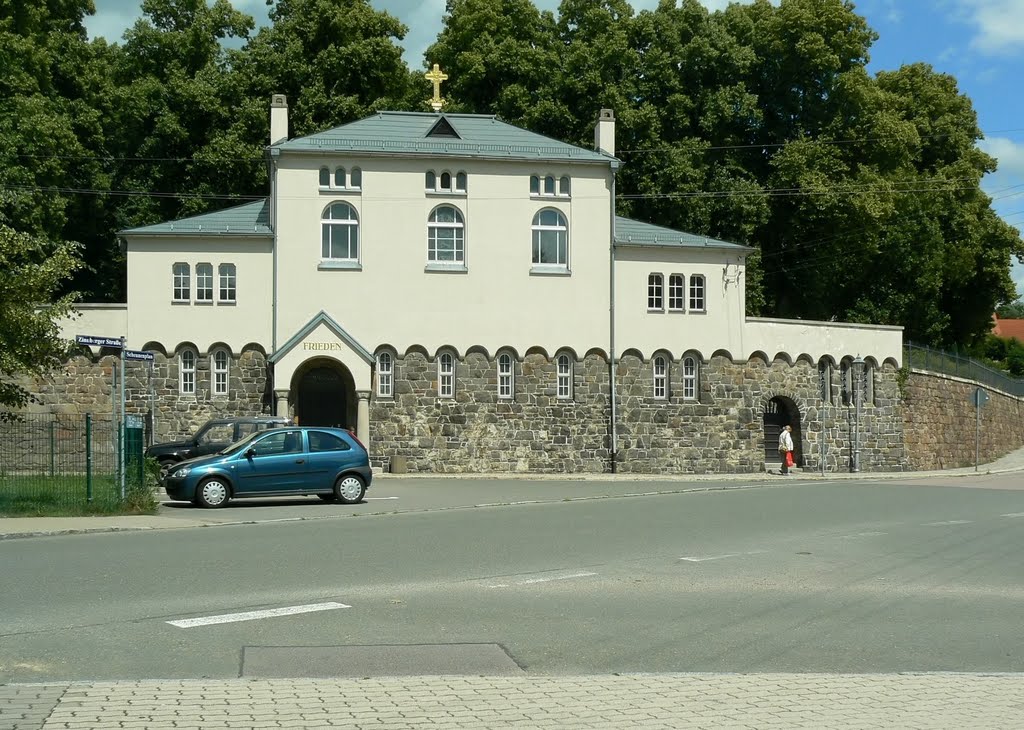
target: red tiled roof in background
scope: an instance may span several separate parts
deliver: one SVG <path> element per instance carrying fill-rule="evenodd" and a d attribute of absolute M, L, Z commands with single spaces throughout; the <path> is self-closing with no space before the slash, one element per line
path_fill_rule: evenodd
<path fill-rule="evenodd" d="M 1014 338 L 1024 343 L 1024 319 L 1003 319 L 993 314 L 993 325 L 992 334 L 1007 339 Z"/>

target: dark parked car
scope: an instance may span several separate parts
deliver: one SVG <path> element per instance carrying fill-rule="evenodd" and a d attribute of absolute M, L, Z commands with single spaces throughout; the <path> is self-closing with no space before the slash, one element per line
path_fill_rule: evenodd
<path fill-rule="evenodd" d="M 268 416 L 247 416 L 210 419 L 188 440 L 155 444 L 146 449 L 145 456 L 154 458 L 161 464 L 161 480 L 174 464 L 194 457 L 216 453 L 251 434 L 268 429 L 292 424 L 288 417 Z"/>
<path fill-rule="evenodd" d="M 337 428 L 296 426 L 273 429 L 253 434 L 216 454 L 187 460 L 175 465 L 163 481 L 168 497 L 177 500 L 187 500 L 208 508 L 222 507 L 233 497 L 315 495 L 325 500 L 336 500 L 345 504 L 361 502 L 372 478 L 367 451 L 359 440 L 349 431 Z"/>

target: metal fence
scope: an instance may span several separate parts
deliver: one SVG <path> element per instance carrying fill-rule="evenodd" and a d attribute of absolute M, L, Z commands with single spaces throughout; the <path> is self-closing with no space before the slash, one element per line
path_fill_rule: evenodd
<path fill-rule="evenodd" d="M 909 343 L 904 344 L 904 363 L 909 367 L 961 377 L 993 388 L 1015 396 L 1024 396 L 1024 380 L 1015 379 L 1002 372 L 956 352 L 952 353 Z"/>
<path fill-rule="evenodd" d="M 80 508 L 96 512 L 115 507 L 121 503 L 121 490 L 118 475 L 118 427 L 111 415 L 55 414 L 0 414 L 0 514 L 46 513 L 47 508 Z"/>

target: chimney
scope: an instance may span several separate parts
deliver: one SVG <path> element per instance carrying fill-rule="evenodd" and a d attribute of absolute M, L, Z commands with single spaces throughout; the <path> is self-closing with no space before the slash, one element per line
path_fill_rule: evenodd
<path fill-rule="evenodd" d="M 288 110 L 286 96 L 282 94 L 272 94 L 270 125 L 270 144 L 273 145 L 288 139 Z"/>
<path fill-rule="evenodd" d="M 610 109 L 601 109 L 595 129 L 595 149 L 611 156 L 615 156 L 615 120 L 613 111 Z"/>

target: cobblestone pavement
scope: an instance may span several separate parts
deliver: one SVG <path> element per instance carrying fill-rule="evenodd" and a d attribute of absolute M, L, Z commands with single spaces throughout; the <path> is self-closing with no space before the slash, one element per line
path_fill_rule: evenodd
<path fill-rule="evenodd" d="M 361 728 L 405 730 L 409 728 L 829 728 L 1024 728 L 1024 674 L 929 673 L 925 674 L 647 674 L 564 677 L 508 677 L 430 676 L 356 679 L 164 680 L 47 684 L 0 685 L 0 730 L 104 729 L 112 728 L 213 730 L 224 728 Z"/>

